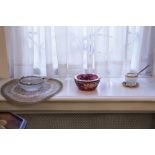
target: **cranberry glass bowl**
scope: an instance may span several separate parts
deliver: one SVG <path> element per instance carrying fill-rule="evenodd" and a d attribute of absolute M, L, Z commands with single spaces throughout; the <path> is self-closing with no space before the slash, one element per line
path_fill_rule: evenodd
<path fill-rule="evenodd" d="M 75 76 L 74 79 L 75 82 L 77 86 L 80 90 L 89 91 L 95 90 L 98 85 L 100 81 L 100 77 L 99 79 L 98 75 L 94 74 L 79 74 Z"/>

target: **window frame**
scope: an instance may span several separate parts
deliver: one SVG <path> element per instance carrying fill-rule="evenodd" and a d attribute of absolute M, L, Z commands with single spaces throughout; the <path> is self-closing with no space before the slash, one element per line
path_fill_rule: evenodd
<path fill-rule="evenodd" d="M 0 78 L 9 78 L 9 69 L 7 53 L 6 43 L 4 30 L 4 26 L 0 26 Z"/>

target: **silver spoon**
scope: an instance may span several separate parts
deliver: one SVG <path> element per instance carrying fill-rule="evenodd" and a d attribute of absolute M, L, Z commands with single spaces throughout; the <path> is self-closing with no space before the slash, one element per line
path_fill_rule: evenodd
<path fill-rule="evenodd" d="M 146 69 L 151 65 L 148 65 L 145 67 L 137 73 L 137 76 Z"/>

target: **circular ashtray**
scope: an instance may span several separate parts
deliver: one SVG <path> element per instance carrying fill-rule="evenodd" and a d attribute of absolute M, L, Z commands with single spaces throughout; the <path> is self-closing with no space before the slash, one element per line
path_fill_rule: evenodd
<path fill-rule="evenodd" d="M 25 91 L 19 84 L 19 79 L 14 79 L 7 82 L 1 87 L 1 93 L 6 100 L 11 103 L 23 104 L 27 104 L 26 105 L 39 103 L 46 100 L 51 97 L 58 93 L 62 89 L 63 85 L 62 82 L 56 79 L 49 78 L 45 78 L 46 82 L 43 83 L 41 88 L 40 89 L 35 91 Z M 31 90 L 32 90 L 32 88 L 30 86 Z M 38 89 L 38 87 L 36 88 Z"/>
<path fill-rule="evenodd" d="M 75 82 L 77 86 L 80 90 L 88 91 L 95 90 L 98 85 L 100 81 L 100 77 L 99 79 L 98 75 L 94 74 L 78 74 L 80 75 L 76 75 L 74 78 Z"/>
<path fill-rule="evenodd" d="M 26 91 L 35 91 L 39 90 L 42 86 L 44 82 L 44 78 L 43 78 L 36 76 L 26 76 L 28 77 L 23 77 L 19 79 L 19 86 Z"/>
<path fill-rule="evenodd" d="M 139 85 L 138 81 L 135 86 L 132 86 L 128 85 L 125 81 L 121 83 L 123 84 L 122 85 L 125 87 L 133 88 L 137 88 Z"/>

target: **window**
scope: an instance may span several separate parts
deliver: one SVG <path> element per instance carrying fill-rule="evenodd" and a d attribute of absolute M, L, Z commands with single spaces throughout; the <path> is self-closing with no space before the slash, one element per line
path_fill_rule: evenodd
<path fill-rule="evenodd" d="M 94 72 L 98 74 L 102 77 L 120 76 L 131 70 L 137 71 L 149 64 L 152 66 L 153 61 L 153 56 L 152 44 L 151 40 L 154 27 L 7 27 L 6 30 L 7 45 L 9 56 L 10 68 L 10 72 L 11 76 L 16 77 L 37 74 L 37 75 L 53 77 L 57 76 L 65 78 L 66 77 L 71 77 L 78 73 L 85 72 Z M 147 71 L 143 72 L 143 76 L 152 76 L 152 67 L 150 67 Z"/>

